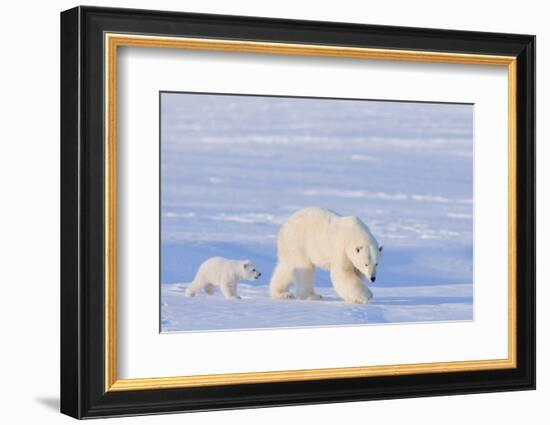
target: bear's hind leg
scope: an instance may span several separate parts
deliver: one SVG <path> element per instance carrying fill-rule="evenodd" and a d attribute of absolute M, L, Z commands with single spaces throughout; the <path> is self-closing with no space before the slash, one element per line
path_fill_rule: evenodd
<path fill-rule="evenodd" d="M 273 273 L 270 283 L 270 296 L 274 299 L 290 299 L 295 298 L 289 290 L 289 286 L 292 284 L 294 276 L 292 270 L 285 266 L 280 263 L 278 263 Z"/>
<path fill-rule="evenodd" d="M 204 287 L 204 291 L 209 295 L 213 295 L 214 291 L 214 285 L 207 283 Z"/>
<path fill-rule="evenodd" d="M 189 297 L 193 297 L 201 288 L 201 283 L 196 280 L 193 280 L 193 281 L 189 283 L 185 291 L 185 296 Z"/>
<path fill-rule="evenodd" d="M 322 297 L 314 292 L 313 286 L 315 269 L 312 265 L 311 267 L 299 268 L 295 269 L 294 273 L 296 286 L 296 298 L 304 300 L 320 300 Z"/>

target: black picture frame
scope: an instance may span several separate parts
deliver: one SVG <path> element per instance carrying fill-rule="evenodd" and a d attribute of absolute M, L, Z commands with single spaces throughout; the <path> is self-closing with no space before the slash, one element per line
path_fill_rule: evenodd
<path fill-rule="evenodd" d="M 77 7 L 61 13 L 61 412 L 76 418 L 83 418 L 321 403 L 535 389 L 535 37 L 531 35 L 474 32 L 277 19 L 90 7 Z M 517 368 L 510 369 L 303 381 L 113 392 L 105 391 L 104 254 L 104 130 L 104 36 L 105 32 L 150 34 L 159 35 L 355 47 L 514 56 L 517 61 L 517 304 Z"/>

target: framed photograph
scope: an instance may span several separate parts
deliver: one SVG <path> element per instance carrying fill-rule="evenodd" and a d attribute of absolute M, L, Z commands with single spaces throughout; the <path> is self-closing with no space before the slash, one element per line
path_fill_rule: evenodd
<path fill-rule="evenodd" d="M 61 13 L 61 257 L 61 412 L 80 418 L 535 389 L 535 36 L 107 8 L 79 7 Z"/>

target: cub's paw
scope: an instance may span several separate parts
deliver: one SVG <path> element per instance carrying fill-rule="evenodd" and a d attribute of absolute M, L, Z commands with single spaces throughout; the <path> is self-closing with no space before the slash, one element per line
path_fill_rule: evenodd
<path fill-rule="evenodd" d="M 322 296 L 316 293 L 314 293 L 305 298 L 306 300 L 315 301 L 322 300 Z"/>

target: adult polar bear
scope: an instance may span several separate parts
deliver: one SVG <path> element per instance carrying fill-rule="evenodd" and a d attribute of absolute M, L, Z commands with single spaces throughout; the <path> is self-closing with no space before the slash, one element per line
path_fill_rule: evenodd
<path fill-rule="evenodd" d="M 312 290 L 315 266 L 329 270 L 334 289 L 348 303 L 367 303 L 372 297 L 372 292 L 362 283 L 364 275 L 373 283 L 376 277 L 376 271 L 382 250 L 366 225 L 355 216 L 341 216 L 331 211 L 319 208 L 307 208 L 295 212 L 281 227 L 278 237 L 278 262 L 270 282 L 270 296 L 275 299 L 289 299 L 294 297 L 289 291 L 289 286 L 294 282 L 296 286 L 296 297 L 300 299 L 317 300 L 322 298 Z"/>

